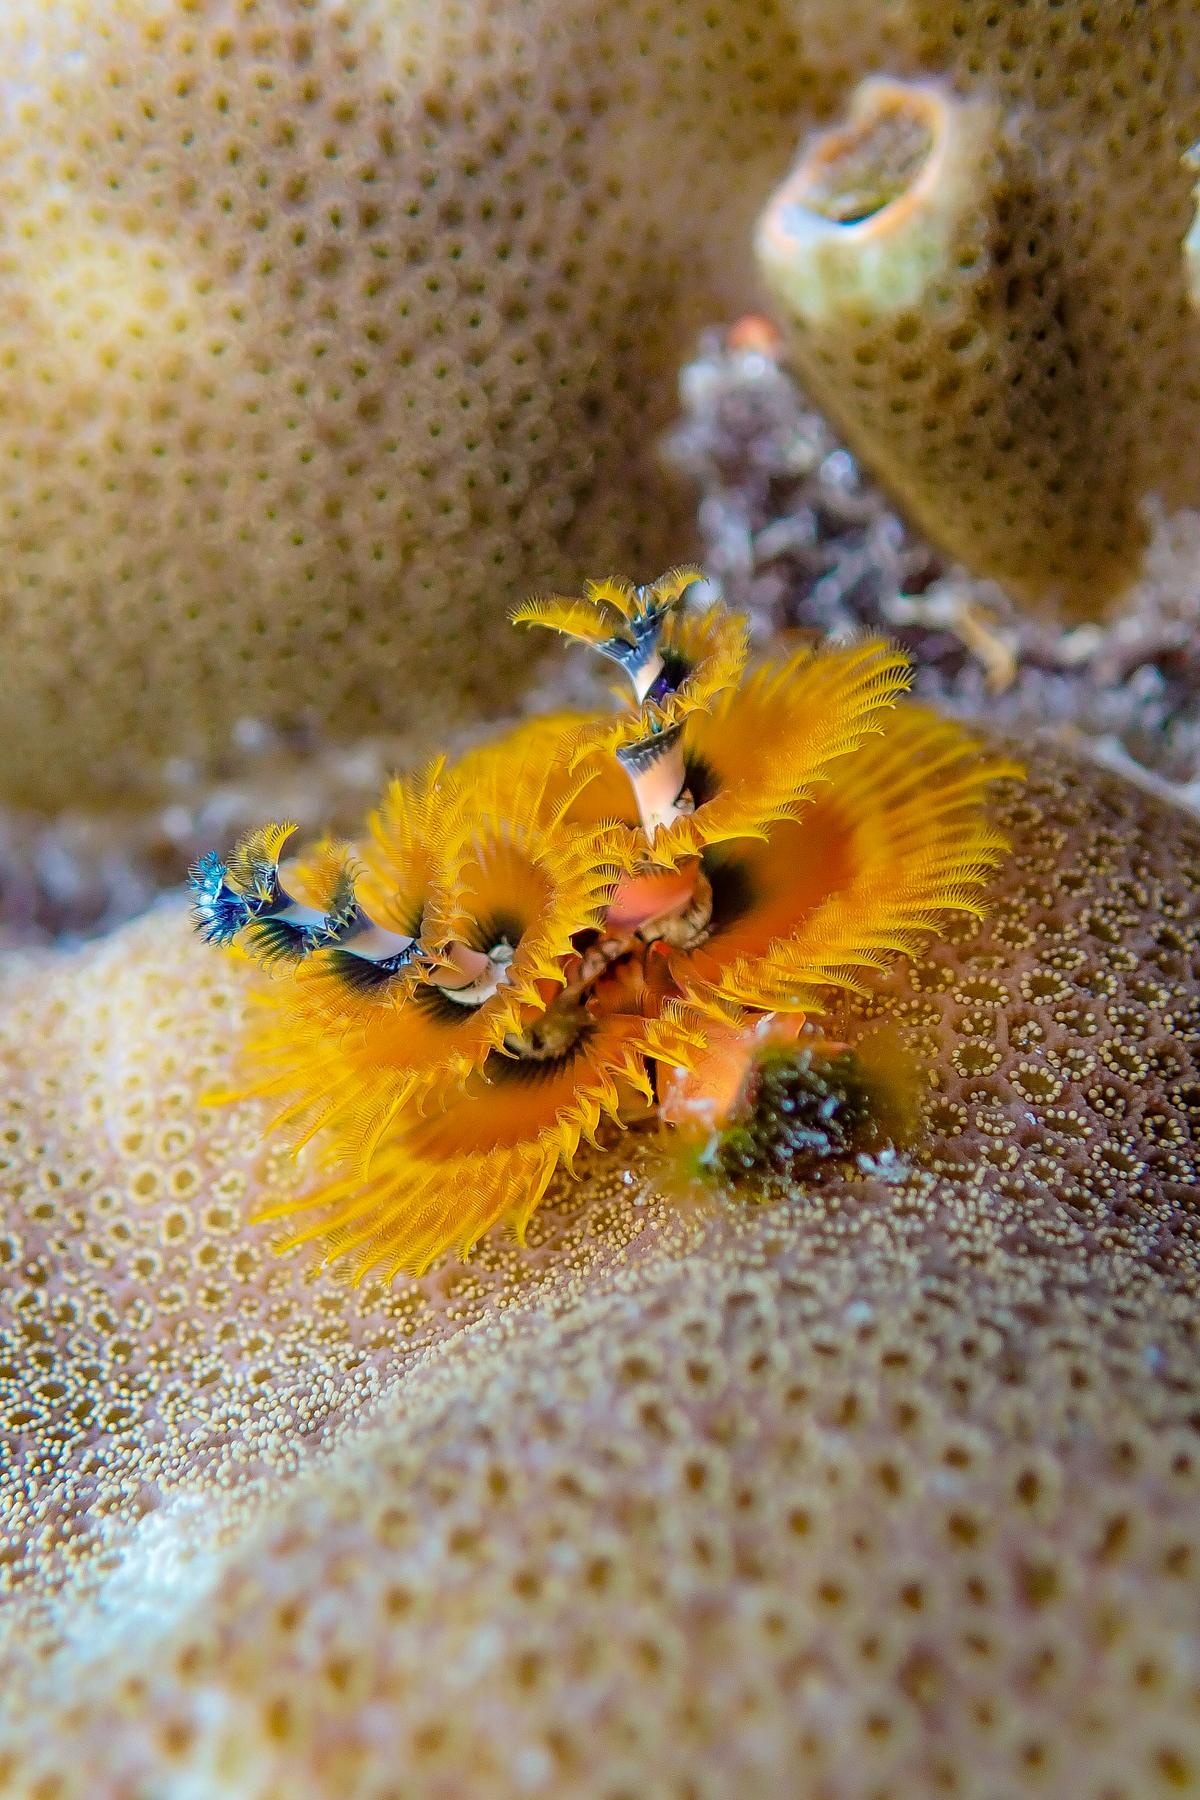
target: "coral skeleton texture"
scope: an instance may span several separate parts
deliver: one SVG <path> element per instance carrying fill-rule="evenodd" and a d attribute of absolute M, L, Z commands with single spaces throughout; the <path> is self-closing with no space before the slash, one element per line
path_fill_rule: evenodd
<path fill-rule="evenodd" d="M 0 1610 L 0 1779 L 19 1800 L 195 1792 L 243 1797 L 696 1794 L 1069 1795 L 1075 1800 L 1139 1800 L 1196 1790 L 1197 1342 L 1197 827 L 1124 782 L 1051 753 L 996 808 L 1013 853 L 994 879 L 988 918 L 963 916 L 864 1011 L 914 1031 L 935 1074 L 920 1138 L 904 1157 L 782 1188 L 774 1203 L 680 1214 L 660 1198 L 654 1142 L 636 1131 L 552 1187 L 521 1248 L 493 1233 L 468 1269 L 447 1266 L 416 1283 L 352 1287 L 272 1250 L 250 1214 L 301 1191 L 308 1176 L 264 1140 L 261 1102 L 202 1110 L 200 1096 L 232 1080 L 250 972 L 200 943 L 175 904 L 72 956 L 9 956 L 2 973 L 4 1276 L 0 1291 L 4 1609 Z"/>
<path fill-rule="evenodd" d="M 166 759 L 219 753 L 240 720 L 433 734 L 512 701 L 533 655 L 507 632 L 505 596 L 571 578 L 577 566 L 663 565 L 685 526 L 688 502 L 655 480 L 650 445 L 670 415 L 675 370 L 696 330 L 750 298 L 753 209 L 787 167 L 799 121 L 824 114 L 853 79 L 854 45 L 825 23 L 799 34 L 790 5 L 743 0 L 717 17 L 691 0 L 534 0 L 353 1 L 317 6 L 283 0 L 13 0 L 0 11 L 0 369 L 0 614 L 11 676 L 0 699 L 6 793 L 54 805 L 83 793 L 155 792 Z M 878 33 L 877 0 L 854 0 L 850 14 Z"/>
<path fill-rule="evenodd" d="M 943 479 L 956 552 L 990 565 L 997 531 L 1044 545 L 1051 586 L 1066 590 L 1118 469 L 1128 481 L 1117 515 L 1154 493 L 1168 510 L 1197 499 L 1200 316 L 1188 300 L 1182 244 L 1194 211 L 1184 153 L 1200 134 L 1194 0 L 996 6 L 980 0 L 740 0 L 740 4 L 479 0 L 313 6 L 243 0 L 9 0 L 0 17 L 5 106 L 0 134 L 0 608 L 9 674 L 0 697 L 5 793 L 38 802 L 158 792 L 172 759 L 220 754 L 242 722 L 425 734 L 513 699 L 527 666 L 505 629 L 503 595 L 566 581 L 576 567 L 648 567 L 679 552 L 688 503 L 657 480 L 649 447 L 670 418 L 675 374 L 698 329 L 750 300 L 753 223 L 811 129 L 840 112 L 863 74 L 942 83 L 997 108 L 1020 175 L 1006 192 L 1006 310 L 1015 343 L 1063 337 L 1064 355 L 1038 352 L 1035 393 L 1000 383 L 956 473 L 941 455 L 899 471 L 887 413 L 889 384 L 945 422 L 978 376 L 970 296 L 1003 247 L 993 241 L 935 310 L 964 316 L 964 337 L 947 346 L 924 313 L 912 347 L 883 333 L 861 391 L 839 392 L 834 410 L 853 440 L 938 534 L 927 482 Z M 1086 528 L 1062 513 L 1063 448 L 1106 451 Z"/>

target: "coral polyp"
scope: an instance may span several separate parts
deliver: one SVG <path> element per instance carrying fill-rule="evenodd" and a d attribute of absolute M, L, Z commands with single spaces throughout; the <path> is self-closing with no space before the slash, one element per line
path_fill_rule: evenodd
<path fill-rule="evenodd" d="M 452 1248 L 465 1254 L 502 1218 L 521 1236 L 557 1169 L 598 1133 L 656 1113 L 666 1129 L 691 1124 L 737 1093 L 767 1045 L 809 1094 L 853 1092 L 860 1110 L 884 1091 L 826 1027 L 849 996 L 863 994 L 894 958 L 913 955 L 954 911 L 976 912 L 1005 844 L 986 819 L 989 785 L 1019 771 L 947 721 L 904 700 L 909 667 L 898 649 L 880 640 L 808 648 L 746 674 L 747 624 L 706 598 L 701 571 L 680 568 L 644 588 L 611 579 L 589 584 L 583 598 L 532 601 L 514 616 L 581 640 L 621 667 L 631 690 L 615 714 L 544 719 L 390 787 L 360 847 L 326 843 L 281 871 L 291 828 L 269 825 L 238 845 L 227 864 L 207 855 L 192 872 L 197 928 L 261 965 L 245 1043 L 246 1090 L 277 1102 L 276 1126 L 297 1146 L 314 1139 L 315 1182 L 262 1216 L 297 1216 L 287 1244 L 323 1239 L 328 1259 L 350 1258 L 358 1277 L 422 1271 Z M 810 1077 L 815 1044 L 826 1045 L 818 1075 Z M 886 1134 L 888 1106 L 879 1103 L 874 1124 Z"/>

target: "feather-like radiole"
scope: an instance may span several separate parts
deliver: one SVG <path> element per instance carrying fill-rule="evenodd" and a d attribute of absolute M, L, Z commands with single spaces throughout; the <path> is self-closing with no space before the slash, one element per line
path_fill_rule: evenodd
<path fill-rule="evenodd" d="M 313 955 L 284 993 L 267 989 L 249 1045 L 261 1092 L 287 1098 L 275 1122 L 291 1130 L 298 1144 L 329 1127 L 338 1133 L 341 1159 L 351 1171 L 364 1171 L 393 1118 L 405 1107 L 428 1108 L 436 1090 L 462 1083 L 494 1054 L 507 1055 L 567 980 L 577 935 L 597 930 L 622 871 L 603 828 L 559 822 L 553 770 L 500 744 L 472 756 L 469 781 L 444 771 L 414 788 L 396 781 L 371 826 L 364 891 L 371 893 L 383 916 L 413 931 L 418 952 L 380 1002 L 379 991 L 348 982 L 336 959 L 353 955 L 353 943 Z"/>
<path fill-rule="evenodd" d="M 1010 759 L 988 755 L 962 728 L 918 705 L 905 705 L 890 717 L 886 731 L 835 763 L 825 786 L 759 840 L 726 841 L 702 861 L 715 894 L 712 920 L 703 944 L 672 954 L 671 970 L 682 992 L 700 1006 L 713 997 L 762 1010 L 820 1012 L 843 995 L 860 992 L 869 978 L 900 956 L 913 956 L 952 911 L 981 912 L 984 885 L 1005 851 L 1004 839 L 987 824 L 985 802 L 990 784 L 1021 773 Z"/>
<path fill-rule="evenodd" d="M 583 598 L 556 596 L 534 598 L 515 609 L 512 622 L 550 628 L 587 644 L 618 665 L 630 681 L 637 706 L 657 706 L 669 695 L 677 695 L 695 680 L 697 657 L 688 655 L 685 639 L 687 609 L 697 589 L 706 585 L 702 570 L 682 565 L 643 587 L 613 578 L 586 582 Z M 729 677 L 735 681 L 745 658 L 744 634 L 739 623 L 728 637 L 730 645 L 741 637 L 743 655 Z M 732 617 L 715 607 L 711 615 L 721 624 Z M 703 633 L 696 651 L 704 644 Z"/>
<path fill-rule="evenodd" d="M 760 668 L 741 683 L 694 707 L 664 730 L 648 730 L 643 712 L 627 712 L 608 724 L 599 750 L 585 726 L 579 734 L 588 740 L 587 759 L 571 758 L 586 779 L 567 816 L 616 811 L 630 829 L 629 858 L 668 868 L 726 839 L 765 835 L 774 822 L 794 816 L 820 784 L 830 779 L 834 764 L 879 730 L 912 679 L 909 662 L 897 645 L 870 639 L 841 646 L 800 650 L 780 663 Z M 627 775 L 630 791 L 621 796 L 612 761 Z"/>
<path fill-rule="evenodd" d="M 604 758 L 616 757 L 630 778 L 643 827 L 651 836 L 673 820 L 684 786 L 683 723 L 694 714 L 708 711 L 720 696 L 736 686 L 745 667 L 748 645 L 748 622 L 717 604 L 699 605 L 694 596 L 707 585 L 700 569 L 682 566 L 644 588 L 610 580 L 586 583 L 583 599 L 551 598 L 531 601 L 514 612 L 514 623 L 546 626 L 583 641 L 620 666 L 628 678 L 633 694 L 617 689 L 618 698 L 633 712 L 590 722 L 579 731 L 571 760 L 571 768 L 602 766 Z"/>
<path fill-rule="evenodd" d="M 399 1273 L 420 1274 L 449 1249 L 466 1255 L 490 1228 L 505 1218 L 520 1241 L 558 1166 L 569 1168 L 583 1140 L 593 1142 L 602 1120 L 620 1121 L 632 1101 L 648 1106 L 653 1092 L 641 1048 L 643 1020 L 621 1013 L 596 1018 L 582 1008 L 578 1019 L 546 1055 L 515 1057 L 495 1053 L 459 1087 L 446 1090 L 426 1112 L 394 1113 L 365 1171 L 341 1171 L 299 1200 L 288 1199 L 258 1215 L 264 1219 L 289 1217 L 303 1209 L 317 1212 L 286 1237 L 283 1249 L 318 1238 L 326 1243 L 326 1261 L 350 1257 L 357 1281 L 373 1273 L 387 1281 Z"/>

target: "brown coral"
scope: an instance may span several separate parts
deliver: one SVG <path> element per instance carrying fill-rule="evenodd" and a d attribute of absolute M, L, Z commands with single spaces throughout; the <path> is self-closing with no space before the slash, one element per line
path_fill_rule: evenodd
<path fill-rule="evenodd" d="M 1038 519 L 1044 544 L 1059 530 L 1057 441 L 1105 445 L 1105 471 L 1129 471 L 1117 518 L 1152 490 L 1170 507 L 1195 497 L 1200 317 L 1187 305 L 1182 244 L 1191 216 L 1190 177 L 1179 156 L 1198 137 L 1192 0 L 1161 0 L 1156 7 L 804 0 L 736 4 L 480 0 L 291 7 L 282 0 L 108 0 L 92 5 L 13 0 L 0 17 L 0 67 L 15 73 L 0 143 L 0 614 L 8 674 L 0 701 L 7 793 L 47 801 L 153 785 L 161 759 L 220 750 L 239 719 L 316 720 L 343 734 L 402 723 L 417 731 L 512 692 L 524 662 L 502 627 L 507 597 L 567 580 L 578 566 L 659 567 L 685 547 L 646 457 L 694 329 L 745 299 L 753 219 L 803 136 L 869 68 L 947 82 L 998 107 L 1030 173 L 1032 236 L 1008 235 L 1013 327 L 1025 343 L 1054 283 L 1065 290 L 1070 357 L 1040 360 L 1044 401 L 999 430 L 1015 483 L 986 480 L 988 530 L 958 539 L 967 560 L 987 560 L 992 514 Z M 1070 532 L 1037 581 L 1073 583 Z M 841 393 L 828 398 L 869 454 L 876 441 Z M 905 394 L 932 391 L 954 368 L 920 366 Z M 1067 399 L 1087 396 L 1090 441 Z"/>
<path fill-rule="evenodd" d="M 1191 0 L 1148 7 L 1083 1 L 1013 6 L 915 1 L 909 10 L 918 50 L 907 81 L 867 80 L 856 92 L 842 126 L 807 143 L 799 166 L 767 207 L 758 238 L 762 270 L 792 328 L 801 375 L 858 452 L 939 544 L 1023 597 L 1095 618 L 1136 576 L 1147 527 L 1138 505 L 1152 496 L 1169 507 L 1195 503 L 1200 489 L 1198 459 L 1184 451 L 1200 433 L 1200 319 L 1189 305 L 1184 240 L 1189 221 L 1189 172 L 1181 159 L 1200 128 L 1200 37 Z"/>
<path fill-rule="evenodd" d="M 814 1182 L 771 1204 L 676 1220 L 655 1196 L 649 1145 L 629 1165 L 606 1160 L 535 1218 L 531 1256 L 495 1246 L 476 1267 L 389 1294 L 310 1280 L 245 1227 L 246 1201 L 297 1179 L 260 1155 L 252 1111 L 196 1117 L 195 1095 L 225 1071 L 239 996 L 229 965 L 189 940 L 181 914 L 167 910 L 68 961 L 13 961 L 3 974 L 6 1457 L 1 1782 L 15 1796 L 191 1791 L 291 1796 L 491 1793 L 888 1796 L 1070 1795 L 1081 1800 L 1148 1800 L 1200 1786 L 1195 1657 L 1199 1444 L 1196 1340 L 1197 828 L 1115 779 L 1051 761 L 1005 809 L 1016 850 L 987 923 L 965 922 L 887 1000 L 934 1056 L 940 1075 L 920 1153 L 854 1178 Z"/>
<path fill-rule="evenodd" d="M 675 367 L 695 329 L 747 293 L 753 207 L 787 165 L 797 118 L 829 106 L 851 78 L 855 44 L 820 26 L 799 45 L 789 5 L 745 1 L 717 18 L 690 0 L 511 4 L 511 0 L 295 6 L 282 0 L 118 0 L 52 7 L 18 0 L 0 18 L 0 68 L 21 71 L 0 136 L 0 617 L 8 668 L 0 708 L 7 792 L 57 803 L 82 791 L 152 783 L 162 758 L 219 749 L 238 719 L 319 720 L 344 736 L 383 724 L 423 728 L 503 702 L 530 658 L 505 627 L 510 598 L 588 566 L 669 561 L 680 522 L 648 479 L 647 447 L 669 415 Z"/>

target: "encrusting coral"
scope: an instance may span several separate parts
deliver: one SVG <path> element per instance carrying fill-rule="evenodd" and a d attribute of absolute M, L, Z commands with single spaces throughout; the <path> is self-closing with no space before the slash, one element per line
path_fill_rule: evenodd
<path fill-rule="evenodd" d="M 752 224 L 809 128 L 836 112 L 861 74 L 939 80 L 998 109 L 1031 170 L 1039 227 L 1009 258 L 1013 331 L 1025 343 L 1061 277 L 1070 357 L 1039 361 L 1048 407 L 997 426 L 997 469 L 1019 470 L 1015 492 L 989 476 L 978 560 L 1006 514 L 1048 543 L 1060 514 L 1058 431 L 1092 464 L 1070 396 L 1086 395 L 1107 469 L 1127 469 L 1130 497 L 1157 491 L 1167 509 L 1197 499 L 1199 317 L 1185 295 L 1182 244 L 1193 210 L 1182 152 L 1198 138 L 1194 2 L 998 6 L 979 0 L 776 0 L 738 4 L 482 0 L 344 5 L 11 1 L 0 14 L 0 65 L 12 95 L 0 134 L 0 611 L 8 673 L 0 695 L 4 793 L 43 803 L 155 791 L 164 759 L 222 751 L 242 720 L 443 735 L 447 719 L 505 704 L 524 676 L 496 596 L 566 579 L 575 567 L 639 567 L 677 552 L 683 511 L 657 483 L 647 449 L 670 415 L 674 375 L 698 328 L 750 299 Z M 888 351 L 903 398 L 933 393 L 930 421 L 953 416 L 935 396 L 955 359 L 907 369 Z"/>
<path fill-rule="evenodd" d="M 320 723 L 336 733 L 403 726 L 430 735 L 512 699 L 533 656 L 513 645 L 498 596 L 565 579 L 574 567 L 667 558 L 687 508 L 655 481 L 648 447 L 669 416 L 675 367 L 702 323 L 749 298 L 753 207 L 787 167 L 798 117 L 822 116 L 852 80 L 854 45 L 819 21 L 800 38 L 788 5 L 745 0 L 716 17 L 691 0 L 553 0 L 351 1 L 335 8 L 270 0 L 107 0 L 78 4 L 15 0 L 0 13 L 0 64 L 12 101 L 0 116 L 0 609 L 9 675 L 0 698 L 4 791 L 41 802 L 153 790 L 165 759 L 220 750 L 241 719 Z M 875 0 L 847 10 L 879 30 Z"/>
<path fill-rule="evenodd" d="M 988 785 L 1017 771 L 954 725 L 898 700 L 910 676 L 905 658 L 881 640 L 799 651 L 744 678 L 746 626 L 718 604 L 703 605 L 701 571 L 681 568 L 642 588 L 612 579 L 589 583 L 583 598 L 538 600 L 517 609 L 515 622 L 547 626 L 599 648 L 630 680 L 633 702 L 611 717 L 539 720 L 463 759 L 393 783 L 364 850 L 326 842 L 284 878 L 279 862 L 295 826 L 268 825 L 243 838 L 226 863 L 209 851 L 191 871 L 196 925 L 208 942 L 236 945 L 265 968 L 246 1057 L 248 1091 L 284 1099 L 278 1123 L 319 1144 L 329 1177 L 267 1214 L 311 1213 L 289 1242 L 324 1238 L 330 1257 L 354 1256 L 358 1276 L 423 1271 L 454 1245 L 466 1253 L 504 1216 L 521 1236 L 556 1170 L 598 1131 L 654 1104 L 656 1067 L 695 1071 L 725 1042 L 785 1019 L 821 1019 L 900 956 L 913 954 L 956 911 L 974 912 L 1004 846 L 985 818 Z"/>
<path fill-rule="evenodd" d="M 268 1140 L 260 1103 L 202 1109 L 201 1096 L 235 1080 L 249 971 L 201 944 L 175 905 L 69 957 L 10 956 L 0 968 L 4 1222 L 0 1378 L 4 1425 L 0 1785 L 17 1800 L 186 1792 L 260 1800 L 402 1795 L 835 1794 L 842 1800 L 1065 1796 L 1085 1800 L 1167 1800 L 1200 1784 L 1195 1665 L 1200 1468 L 1197 1439 L 1198 828 L 1162 802 L 1051 750 L 997 804 L 995 824 L 1012 842 L 982 921 L 964 913 L 865 1010 L 914 1031 L 935 1077 L 919 1136 L 905 1155 L 782 1185 L 782 1198 L 677 1216 L 660 1198 L 654 1141 L 634 1132 L 550 1191 L 522 1250 L 493 1232 L 468 1269 L 446 1267 L 417 1284 L 350 1286 L 313 1271 L 310 1255 L 275 1258 L 251 1214 L 306 1182 Z"/>

